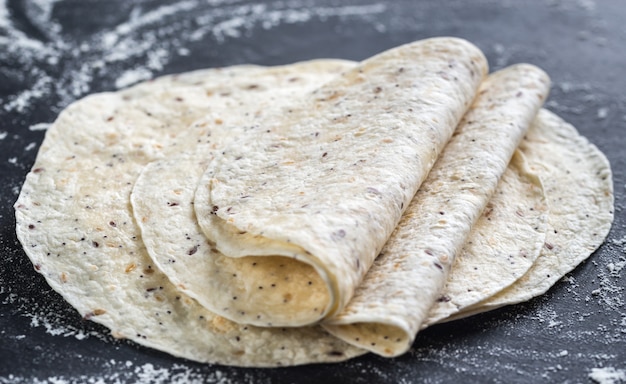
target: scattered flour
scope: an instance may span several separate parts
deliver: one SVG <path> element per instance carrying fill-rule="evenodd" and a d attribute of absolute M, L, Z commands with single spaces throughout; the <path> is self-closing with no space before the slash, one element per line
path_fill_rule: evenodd
<path fill-rule="evenodd" d="M 51 123 L 39 123 L 37 124 L 36 124 L 29 126 L 29 130 L 32 131 L 36 131 L 47 130 L 51 125 Z"/>
<path fill-rule="evenodd" d="M 136 68 L 138 69 L 133 69 L 123 72 L 117 79 L 115 83 L 115 87 L 119 89 L 133 84 L 143 80 L 150 79 L 152 76 L 152 72 L 145 68 Z"/>
<path fill-rule="evenodd" d="M 43 305 L 33 300 L 10 291 L 10 286 L 4 287 L 3 281 L 0 280 L 1 289 L 0 293 L 4 294 L 4 298 L 0 301 L 0 305 L 10 305 L 18 310 L 21 317 L 29 319 L 28 323 L 30 327 L 37 328 L 42 327 L 46 333 L 54 336 L 69 337 L 73 337 L 79 340 L 85 339 L 89 337 L 94 337 L 106 341 L 110 341 L 110 336 L 101 333 L 97 331 L 92 331 L 74 326 L 68 321 L 68 317 L 75 314 L 72 312 L 71 314 L 50 303 Z"/>
<path fill-rule="evenodd" d="M 621 247 L 622 252 L 626 254 L 626 236 L 623 237 L 619 239 L 612 239 L 611 244 L 618 247 Z"/>
<path fill-rule="evenodd" d="M 179 364 L 175 364 L 168 368 L 158 368 L 151 364 L 136 365 L 131 361 L 122 361 L 110 360 L 101 368 L 108 373 L 99 377 L 92 377 L 83 375 L 75 377 L 54 376 L 43 379 L 21 377 L 16 375 L 10 375 L 6 377 L 0 377 L 0 384 L 19 384 L 23 383 L 38 384 L 123 384 L 131 382 L 135 384 L 237 384 L 244 382 L 240 376 L 232 378 L 226 373 L 215 368 L 210 374 Z M 253 383 L 250 379 L 244 379 L 246 383 Z"/>
<path fill-rule="evenodd" d="M 606 107 L 602 107 L 597 110 L 597 118 L 602 120 L 603 119 L 607 118 L 607 117 L 609 113 L 609 109 Z"/>
<path fill-rule="evenodd" d="M 26 151 L 30 151 L 34 149 L 37 145 L 37 143 L 36 142 L 32 142 L 28 144 L 24 149 Z"/>
<path fill-rule="evenodd" d="M 626 370 L 620 369 L 616 369 L 613 367 L 604 367 L 602 368 L 593 368 L 589 374 L 589 378 L 595 382 L 601 384 L 615 384 L 622 383 L 626 382 Z"/>
<path fill-rule="evenodd" d="M 80 46 L 68 39 L 66 28 L 56 20 L 54 10 L 58 7 L 67 6 L 63 0 L 31 0 L 24 3 L 25 14 L 43 36 L 31 35 L 15 22 L 9 6 L 10 0 L 0 0 L 0 62 L 22 70 L 20 80 L 25 86 L 0 100 L 0 108 L 5 112 L 25 114 L 39 105 L 47 105 L 52 101 L 52 111 L 58 111 L 81 96 L 100 88 L 113 89 L 121 88 L 152 77 L 161 72 L 173 61 L 190 55 L 198 45 L 209 39 L 213 47 L 250 34 L 259 29 L 270 30 L 288 24 L 302 24 L 315 20 L 358 18 L 380 32 L 386 29 L 376 19 L 389 8 L 383 1 L 374 0 L 369 4 L 355 6 L 334 2 L 334 6 L 312 7 L 306 0 L 272 1 L 244 4 L 235 0 L 184 0 L 150 8 L 142 1 L 134 0 L 126 20 L 82 37 Z M 611 259 L 597 266 L 597 279 L 592 292 L 580 292 L 580 287 L 572 276 L 565 278 L 568 293 L 581 301 L 581 310 L 575 317 L 567 318 L 548 305 L 527 317 L 545 326 L 549 332 L 564 333 L 575 343 L 585 336 L 569 330 L 574 322 L 593 321 L 593 311 L 584 307 L 595 302 L 604 310 L 623 313 L 616 331 L 626 334 L 626 312 L 623 299 L 625 287 L 619 283 L 626 265 L 626 235 L 620 239 L 613 239 L 608 245 L 612 248 Z M 179 363 L 167 367 L 112 360 L 103 365 L 102 375 L 93 376 L 34 378 L 11 375 L 0 378 L 0 383 L 72 384 L 77 383 L 202 383 L 219 384 L 254 382 L 254 376 L 233 376 L 225 370 L 213 369 L 210 373 Z M 6 291 L 0 273 L 0 292 L 4 298 L 0 303 L 15 308 L 31 327 L 43 329 L 52 336 L 77 339 L 96 338 L 112 344 L 112 338 L 107 334 L 77 327 L 67 322 L 68 315 Z M 470 355 L 470 348 L 432 350 L 418 347 L 411 353 L 423 360 L 446 366 L 457 372 L 484 370 L 483 361 Z M 587 378 L 601 384 L 626 383 L 626 370 L 603 366 L 621 357 L 600 352 L 587 356 L 598 368 L 591 368 Z M 589 83 L 563 81 L 554 85 L 557 91 L 575 96 L 581 100 L 597 104 L 596 91 Z M 496 54 L 496 67 L 504 67 L 514 58 L 517 48 L 494 43 L 491 50 Z M 354 370 L 361 369 L 383 381 L 391 380 L 383 370 L 355 361 L 346 364 Z M 547 105 L 555 111 L 580 114 L 586 109 L 579 105 L 565 105 L 552 98 Z M 520 356 L 527 352 L 489 345 L 476 347 L 494 355 Z M 560 346 L 550 357 L 565 359 L 576 358 L 575 353 Z M 610 108 L 599 105 L 595 116 L 599 121 L 609 118 Z M 597 5 L 592 0 L 578 0 L 577 5 L 591 13 Z M 28 126 L 29 131 L 46 131 L 52 124 L 44 122 Z M 604 337 L 606 326 L 601 324 L 590 335 L 594 337 Z M 556 363 L 544 374 L 546 378 L 564 368 Z M 591 39 L 591 31 L 581 31 L 581 40 Z M 19 185 L 9 187 L 14 199 L 19 191 Z M 399 377 L 399 382 L 412 382 L 411 377 Z M 7 138 L 8 132 L 0 130 L 0 140 Z M 36 147 L 35 142 L 24 147 L 28 152 Z M 29 337 L 21 334 L 12 337 L 18 341 Z M 18 159 L 10 156 L 8 162 L 16 166 Z M 515 367 L 502 366 L 498 368 L 511 369 Z"/>
<path fill-rule="evenodd" d="M 625 313 L 626 317 L 626 295 L 625 297 L 626 287 L 618 281 L 622 276 L 622 272 L 626 266 L 626 236 L 619 239 L 613 239 L 606 243 L 608 250 L 607 254 L 610 255 L 610 259 L 604 264 L 604 268 L 599 268 L 597 276 L 598 287 L 591 292 L 592 295 L 597 297 L 605 308 Z"/>
<path fill-rule="evenodd" d="M 208 39 L 214 42 L 204 45 L 215 50 L 217 45 L 250 33 L 256 28 L 268 30 L 287 24 L 300 24 L 315 20 L 344 19 L 357 18 L 371 24 L 376 29 L 376 16 L 386 11 L 386 5 L 382 3 L 355 5 L 312 6 L 305 1 L 274 1 L 245 4 L 232 0 L 186 0 L 151 8 L 140 1 L 131 1 L 132 7 L 126 21 L 81 37 L 80 43 L 71 41 L 64 26 L 54 19 L 54 9 L 69 5 L 61 0 L 40 0 L 24 2 L 25 14 L 46 39 L 38 39 L 15 23 L 9 7 L 9 0 L 0 0 L 0 61 L 29 74 L 27 79 L 19 75 L 26 87 L 0 99 L 0 104 L 5 111 L 26 112 L 39 103 L 55 102 L 51 109 L 58 111 L 74 100 L 90 92 L 94 83 L 104 84 L 105 89 L 121 88 L 152 77 L 159 73 L 176 57 L 189 55 L 192 45 Z M 61 73 L 57 68 L 60 62 L 66 67 Z"/>

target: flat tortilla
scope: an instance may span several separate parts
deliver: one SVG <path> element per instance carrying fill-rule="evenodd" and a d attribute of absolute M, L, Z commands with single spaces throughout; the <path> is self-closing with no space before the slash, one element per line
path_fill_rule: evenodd
<path fill-rule="evenodd" d="M 270 366 L 339 361 L 365 353 L 330 336 L 319 327 L 292 329 L 263 329 L 233 323 L 208 311 L 180 291 L 156 268 L 146 252 L 139 230 L 132 217 L 129 200 L 132 186 L 144 165 L 180 149 L 180 145 L 170 145 L 175 136 L 187 128 L 190 122 L 208 114 L 224 115 L 242 103 L 249 105 L 260 98 L 270 101 L 275 87 L 290 91 L 294 98 L 341 71 L 348 63 L 340 61 L 329 61 L 321 66 L 319 62 L 272 68 L 250 67 L 210 70 L 150 82 L 123 92 L 93 95 L 73 104 L 63 111 L 48 132 L 33 168 L 27 178 L 16 204 L 17 234 L 36 270 L 44 275 L 49 284 L 80 312 L 83 317 L 107 326 L 115 337 L 127 338 L 144 345 L 197 361 L 243 366 Z M 221 124 L 217 120 L 212 122 L 217 130 Z"/>
<path fill-rule="evenodd" d="M 247 257 L 250 276 L 240 273 L 228 276 L 218 284 L 223 288 L 210 293 L 220 305 L 210 309 L 234 321 L 266 326 L 300 326 L 333 316 L 345 306 L 387 239 L 471 102 L 487 68 L 486 60 L 478 49 L 466 41 L 453 38 L 434 38 L 405 45 L 374 56 L 318 90 L 309 98 L 288 108 L 279 116 L 260 119 L 255 124 L 258 135 L 241 140 L 217 155 L 199 185 L 194 204 L 200 226 L 219 251 L 230 257 Z M 276 275 L 282 268 L 299 272 L 277 283 Z M 247 288 L 259 286 L 275 288 L 251 291 Z M 299 280 L 296 275 L 308 275 L 309 279 Z M 264 258 L 263 264 L 254 260 Z"/>
<path fill-rule="evenodd" d="M 451 266 L 464 244 L 473 226 L 496 189 L 500 178 L 505 171 L 514 152 L 548 94 L 549 78 L 543 71 L 532 65 L 518 64 L 492 74 L 482 83 L 477 97 L 459 125 L 454 135 L 414 198 L 403 217 L 345 310 L 337 316 L 329 319 L 323 325 L 328 331 L 346 341 L 384 356 L 395 356 L 407 351 L 444 286 Z M 526 198 L 520 201 L 507 201 L 524 215 L 535 208 L 533 199 Z M 514 243 L 510 247 L 520 247 Z"/>
<path fill-rule="evenodd" d="M 550 210 L 545 242 L 540 255 L 528 272 L 514 284 L 501 292 L 463 311 L 449 320 L 455 319 L 525 301 L 544 293 L 562 277 L 591 255 L 604 241 L 611 227 L 614 215 L 614 202 L 612 176 L 609 162 L 600 150 L 577 132 L 575 128 L 553 113 L 547 110 L 540 110 L 530 130 L 520 145 L 530 164 L 532 170 L 537 173 L 543 182 Z"/>

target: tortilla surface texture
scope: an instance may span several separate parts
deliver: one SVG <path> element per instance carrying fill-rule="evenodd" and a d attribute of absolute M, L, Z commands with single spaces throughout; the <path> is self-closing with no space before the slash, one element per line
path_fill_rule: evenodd
<path fill-rule="evenodd" d="M 342 313 L 327 320 L 323 325 L 328 331 L 344 340 L 384 356 L 396 356 L 408 350 L 432 307 L 440 295 L 455 257 L 461 250 L 473 226 L 491 198 L 519 143 L 548 94 L 549 78 L 543 71 L 533 65 L 519 64 L 491 74 L 481 85 L 477 97 L 459 125 L 455 133 L 413 200 L 351 301 Z M 532 198 L 511 202 L 523 214 L 535 208 Z"/>
<path fill-rule="evenodd" d="M 301 103 L 295 103 L 279 116 L 259 120 L 255 127 L 261 134 L 238 141 L 216 156 L 199 185 L 194 202 L 200 226 L 219 251 L 228 257 L 248 257 L 250 270 L 267 269 L 253 274 L 254 282 L 247 282 L 243 272 L 229 277 L 221 283 L 225 288 L 217 293 L 231 304 L 211 309 L 234 321 L 267 326 L 298 326 L 316 322 L 334 315 L 343 309 L 389 236 L 474 97 L 477 89 L 487 70 L 487 63 L 482 53 L 468 42 L 454 38 L 433 38 L 401 46 L 372 57 L 319 89 Z M 268 300 L 251 300 L 247 286 L 271 287 L 280 268 L 315 270 L 317 276 L 298 283 L 295 276 L 272 291 L 263 289 Z M 253 260 L 265 258 L 263 265 Z"/>
<path fill-rule="evenodd" d="M 169 77 L 120 92 L 93 95 L 75 103 L 62 112 L 47 134 L 32 171 L 28 175 L 16 204 L 17 234 L 36 270 L 44 275 L 49 284 L 80 312 L 83 317 L 107 326 L 115 337 L 128 338 L 140 344 L 198 361 L 243 366 L 270 366 L 339 361 L 365 353 L 330 336 L 320 327 L 262 329 L 233 323 L 208 311 L 173 285 L 148 256 L 130 208 L 131 189 L 142 168 L 148 163 L 178 150 L 179 146 L 169 143 L 194 120 L 207 114 L 224 115 L 244 101 L 271 97 L 274 87 L 291 90 L 294 97 L 342 71 L 350 63 L 329 60 L 326 64 L 315 62 L 275 68 L 247 67 L 202 71 L 187 75 Z M 221 94 L 228 87 L 229 95 Z"/>
<path fill-rule="evenodd" d="M 614 201 L 612 175 L 609 162 L 600 150 L 577 132 L 576 128 L 545 108 L 539 112 L 530 130 L 520 145 L 530 164 L 532 170 L 538 174 L 544 186 L 549 207 L 548 226 L 545 242 L 540 255 L 528 272 L 513 285 L 493 296 L 468 308 L 452 318 L 459 318 L 528 300 L 544 293 L 561 278 L 592 254 L 604 241 L 611 227 L 614 215 Z"/>
<path fill-rule="evenodd" d="M 304 271 L 300 274 L 283 266 L 269 271 L 275 280 L 269 286 L 257 283 L 260 279 L 256 274 L 270 269 L 263 265 L 265 258 L 230 258 L 224 256 L 200 233 L 193 210 L 193 192 L 203 171 L 210 161 L 208 144 L 221 149 L 219 133 L 213 130 L 207 144 L 197 140 L 188 140 L 198 145 L 186 146 L 184 152 L 148 165 L 136 183 L 131 198 L 135 216 L 142 230 L 143 239 L 152 258 L 179 288 L 209 308 L 225 304 L 215 292 L 227 289 L 222 282 L 234 275 L 244 274 L 249 284 L 238 288 L 247 292 L 248 300 L 265 302 L 272 293 L 282 301 L 280 285 L 287 279 L 298 281 L 307 288 L 311 286 L 311 271 Z M 476 260 L 488 254 L 489 259 L 484 262 L 492 267 L 496 258 L 505 264 L 501 267 L 505 272 L 518 264 L 523 268 L 518 277 L 529 268 L 533 254 L 538 255 L 539 244 L 543 244 L 545 212 L 542 192 L 537 179 L 527 175 L 518 160 L 508 172 L 499 192 L 502 196 L 494 202 L 474 240 L 475 245 L 468 253 Z M 506 166 L 506 159 L 515 147 L 547 92 L 548 77 L 537 68 L 525 65 L 518 65 L 493 75 L 483 87 L 485 102 L 475 104 L 474 108 L 493 111 L 484 116 L 474 113 L 468 116 L 476 127 L 496 117 L 498 126 L 508 121 L 515 127 L 502 131 L 499 139 L 489 143 L 494 147 L 505 148 L 502 157 L 495 168 L 500 170 Z M 199 137 L 208 136 L 201 131 L 207 124 L 199 121 L 188 131 Z M 491 140 L 494 133 L 483 129 L 481 146 Z M 465 293 L 465 288 L 459 288 L 458 293 L 451 289 L 446 295 L 456 299 Z M 482 136 L 467 128 L 466 138 L 476 140 Z M 243 114 L 236 126 L 246 126 L 248 118 Z M 372 340 L 385 335 L 364 335 L 361 340 Z M 492 237 L 509 240 L 494 246 Z M 226 131 L 222 139 L 225 143 L 232 135 L 232 131 Z M 518 106 L 515 113 L 502 113 L 514 106 Z M 487 165 L 482 161 L 478 167 L 483 174 Z M 478 158 L 489 152 L 480 147 Z M 527 263 L 516 262 L 520 255 Z M 504 280 L 505 287 L 514 280 Z M 528 93 L 523 97 L 517 95 L 523 91 Z M 405 316 L 416 316 L 410 310 Z M 281 102 L 277 99 L 274 104 L 280 107 Z M 470 152 L 468 159 L 477 154 Z M 517 203 L 507 205 L 507 200 Z M 399 240 L 410 244 L 411 240 Z M 231 124 L 236 117 L 230 116 Z M 535 207 L 529 211 L 526 207 Z"/>
<path fill-rule="evenodd" d="M 514 283 L 528 271 L 539 256 L 544 243 L 547 227 L 548 209 L 542 184 L 537 174 L 530 169 L 524 156 L 519 150 L 515 155 L 501 179 L 495 192 L 471 231 L 462 250 L 454 262 L 442 292 L 429 312 L 428 317 L 421 326 L 425 327 L 437 323 L 496 294 Z"/>

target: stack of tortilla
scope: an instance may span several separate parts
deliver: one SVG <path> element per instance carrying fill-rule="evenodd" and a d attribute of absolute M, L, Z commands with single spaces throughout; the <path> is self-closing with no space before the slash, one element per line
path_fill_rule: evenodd
<path fill-rule="evenodd" d="M 609 231 L 613 217 L 613 196 L 610 166 L 604 155 L 558 116 L 541 108 L 549 91 L 549 77 L 538 67 L 522 63 L 490 74 L 484 54 L 469 42 L 455 38 L 432 38 L 397 47 L 358 63 L 339 60 L 318 60 L 276 67 L 242 66 L 206 70 L 164 77 L 115 93 L 94 94 L 69 106 L 50 128 L 15 205 L 18 236 L 38 273 L 86 318 L 110 327 L 113 335 L 192 360 L 241 366 L 273 366 L 342 361 L 369 351 L 384 356 L 396 356 L 408 351 L 420 328 L 529 299 L 543 293 L 599 247 Z"/>

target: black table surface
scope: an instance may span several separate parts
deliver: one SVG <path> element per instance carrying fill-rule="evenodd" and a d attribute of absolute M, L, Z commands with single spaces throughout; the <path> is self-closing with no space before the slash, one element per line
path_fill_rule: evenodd
<path fill-rule="evenodd" d="M 289 382 L 304 383 L 520 382 L 626 382 L 626 234 L 624 212 L 626 185 L 626 3 L 622 0 L 520 1 L 302 0 L 286 1 L 190 0 L 172 3 L 164 0 L 100 1 L 60 0 L 0 0 L 0 253 L 0 383 L 42 382 L 243 383 Z M 394 360 L 368 355 L 347 362 L 276 369 L 246 369 L 194 363 L 110 337 L 107 329 L 83 319 L 50 288 L 30 264 L 15 236 L 13 204 L 44 136 L 46 124 L 52 122 L 61 109 L 86 94 L 116 89 L 139 79 L 203 68 L 248 63 L 271 65 L 324 57 L 359 60 L 392 47 L 429 36 L 463 36 L 484 50 L 493 70 L 522 61 L 538 65 L 549 73 L 554 83 L 546 106 L 570 122 L 604 152 L 611 162 L 614 178 L 616 220 L 606 242 L 590 258 L 554 286 L 547 294 L 522 304 L 427 329 L 419 334 L 410 352 Z"/>

